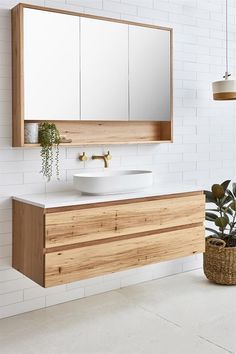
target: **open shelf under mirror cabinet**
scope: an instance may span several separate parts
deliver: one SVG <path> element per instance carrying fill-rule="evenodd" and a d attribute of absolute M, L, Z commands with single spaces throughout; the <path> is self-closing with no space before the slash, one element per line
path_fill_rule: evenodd
<path fill-rule="evenodd" d="M 89 15 L 25 4 L 20 4 L 12 9 L 12 55 L 13 111 L 13 147 L 34 147 L 40 144 L 26 144 L 24 140 L 24 123 L 49 121 L 55 123 L 61 135 L 71 142 L 61 144 L 67 146 L 102 144 L 161 143 L 172 142 L 173 89 L 172 84 L 172 29 L 150 25 Z"/>

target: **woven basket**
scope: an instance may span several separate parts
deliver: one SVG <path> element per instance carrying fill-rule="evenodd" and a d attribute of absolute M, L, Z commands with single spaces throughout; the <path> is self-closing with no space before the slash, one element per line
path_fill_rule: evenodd
<path fill-rule="evenodd" d="M 203 259 L 204 263 L 204 272 L 206 276 L 209 280 L 214 282 L 218 284 L 229 285 L 236 285 L 236 247 L 225 247 L 226 243 L 222 240 L 209 236 L 211 237 L 206 238 L 206 246 L 204 255 Z"/>

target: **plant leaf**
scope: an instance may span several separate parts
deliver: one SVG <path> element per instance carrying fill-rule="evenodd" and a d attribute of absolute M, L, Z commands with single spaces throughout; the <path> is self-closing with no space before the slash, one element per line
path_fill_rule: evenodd
<path fill-rule="evenodd" d="M 230 221 L 228 215 L 225 213 L 224 212 L 224 216 L 229 224 Z"/>
<path fill-rule="evenodd" d="M 224 196 L 221 200 L 221 204 L 224 205 L 230 202 L 231 200 L 232 202 L 232 197 L 228 195 L 229 196 Z"/>
<path fill-rule="evenodd" d="M 228 220 L 224 217 L 218 217 L 215 221 L 215 225 L 221 228 L 225 228 L 228 224 Z"/>
<path fill-rule="evenodd" d="M 225 195 L 225 190 L 223 186 L 219 184 L 213 184 L 211 189 L 212 191 L 212 195 L 213 193 L 214 198 L 222 199 Z"/>
<path fill-rule="evenodd" d="M 232 216 L 233 215 L 233 211 L 229 208 L 229 206 L 225 207 L 222 207 L 223 212 L 228 214 Z"/>
<path fill-rule="evenodd" d="M 225 192 L 228 187 L 231 181 L 232 180 L 227 180 L 222 183 L 221 184 L 222 188 L 223 186 L 223 188 Z"/>
<path fill-rule="evenodd" d="M 230 189 L 227 189 L 226 192 L 230 197 L 231 195 L 231 197 L 234 201 L 234 196 Z"/>
<path fill-rule="evenodd" d="M 206 211 L 205 218 L 206 220 L 211 221 L 215 221 L 218 217 L 219 216 L 213 213 L 207 212 Z"/>
<path fill-rule="evenodd" d="M 205 229 L 208 231 L 212 232 L 213 234 L 219 236 L 219 232 L 211 228 L 206 227 Z"/>
<path fill-rule="evenodd" d="M 209 191 L 205 190 L 204 193 L 206 197 L 206 203 L 213 203 L 217 204 L 215 199 L 211 191 Z"/>
<path fill-rule="evenodd" d="M 235 200 L 228 206 L 234 211 L 236 211 L 236 201 Z"/>
<path fill-rule="evenodd" d="M 236 184 L 234 181 L 232 184 L 232 190 L 235 197 L 236 195 Z"/>

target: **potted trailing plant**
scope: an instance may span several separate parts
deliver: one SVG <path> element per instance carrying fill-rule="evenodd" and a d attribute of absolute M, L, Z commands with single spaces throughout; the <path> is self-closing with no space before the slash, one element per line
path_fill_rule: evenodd
<path fill-rule="evenodd" d="M 41 148 L 42 167 L 41 173 L 46 177 L 49 182 L 52 178 L 53 172 L 53 166 L 55 161 L 55 167 L 57 179 L 59 179 L 59 153 L 60 135 L 58 129 L 54 123 L 46 122 L 42 122 L 39 127 L 39 141 Z"/>
<path fill-rule="evenodd" d="M 229 187 L 231 181 L 227 180 L 221 184 L 213 184 L 210 191 L 204 191 L 206 198 L 206 203 L 212 206 L 206 210 L 206 220 L 213 223 L 214 228 L 206 227 L 206 230 L 211 231 L 211 236 L 206 237 L 206 247 L 204 255 L 204 272 L 207 278 L 212 281 L 219 284 L 231 285 L 236 284 L 236 183 L 232 183 L 232 188 Z"/>

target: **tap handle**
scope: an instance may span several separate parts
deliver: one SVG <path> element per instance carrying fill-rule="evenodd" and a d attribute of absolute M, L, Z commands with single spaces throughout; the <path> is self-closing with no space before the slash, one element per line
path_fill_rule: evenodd
<path fill-rule="evenodd" d="M 79 160 L 82 161 L 87 161 L 88 159 L 88 158 L 85 153 L 86 152 L 82 152 L 84 153 L 79 155 Z"/>
<path fill-rule="evenodd" d="M 110 151 L 108 151 L 106 155 L 105 155 L 108 160 L 111 160 L 112 158 L 112 154 L 111 156 Z"/>

